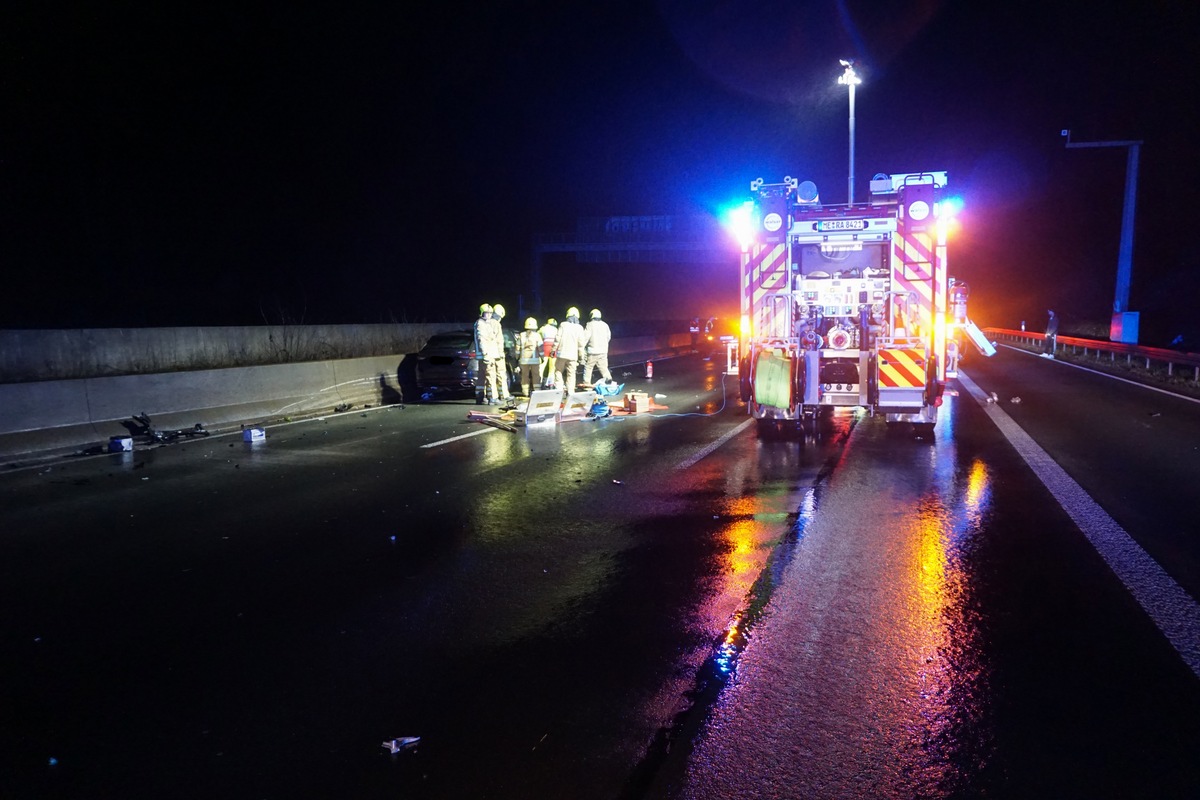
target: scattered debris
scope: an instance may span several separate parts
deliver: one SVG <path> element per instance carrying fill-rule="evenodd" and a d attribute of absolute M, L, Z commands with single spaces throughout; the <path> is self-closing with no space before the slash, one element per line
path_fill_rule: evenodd
<path fill-rule="evenodd" d="M 154 428 L 148 415 L 144 412 L 140 414 L 131 416 L 132 422 L 126 422 L 125 426 L 135 436 L 147 436 L 153 441 L 159 443 L 171 443 L 182 437 L 191 438 L 197 436 L 208 437 L 210 434 L 201 423 L 196 423 L 191 429 L 165 430 L 159 430 Z M 114 441 L 123 437 L 113 437 Z M 130 449 L 132 449 L 132 442 L 130 442 Z"/>
<path fill-rule="evenodd" d="M 623 482 L 619 480 L 613 478 L 612 483 L 616 485 L 623 485 Z"/>
<path fill-rule="evenodd" d="M 470 411 L 467 415 L 468 420 L 478 422 L 507 431 L 516 433 L 517 429 L 515 425 L 505 420 L 505 415 L 494 415 L 486 414 L 482 412 Z"/>
<path fill-rule="evenodd" d="M 334 407 L 335 413 L 342 413 L 351 410 L 353 407 L 353 405 L 349 403 L 343 403 Z"/>
<path fill-rule="evenodd" d="M 392 755 L 409 749 L 415 749 L 420 741 L 420 737 L 399 737 L 382 743 L 382 747 L 388 750 Z"/>
<path fill-rule="evenodd" d="M 1160 412 L 1153 412 L 1149 414 L 1152 417 L 1159 417 L 1163 414 Z"/>
<path fill-rule="evenodd" d="M 1019 404 L 1022 402 L 1020 397 L 1019 396 L 1015 396 L 1010 399 L 1011 404 Z"/>

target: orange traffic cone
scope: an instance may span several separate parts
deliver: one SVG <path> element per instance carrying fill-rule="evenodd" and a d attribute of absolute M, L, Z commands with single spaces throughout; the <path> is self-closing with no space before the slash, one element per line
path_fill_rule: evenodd
<path fill-rule="evenodd" d="M 646 373 L 645 377 L 648 379 L 653 379 L 653 363 L 651 359 L 646 362 Z"/>

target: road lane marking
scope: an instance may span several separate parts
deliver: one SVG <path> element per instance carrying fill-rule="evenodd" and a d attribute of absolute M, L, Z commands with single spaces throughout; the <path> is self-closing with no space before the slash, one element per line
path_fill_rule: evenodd
<path fill-rule="evenodd" d="M 705 457 L 713 452 L 725 443 L 739 434 L 752 424 L 755 421 L 751 418 L 746 420 L 742 423 L 692 456 L 677 465 L 677 469 L 687 469 L 693 466 Z"/>
<path fill-rule="evenodd" d="M 499 429 L 486 427 L 479 430 L 446 439 L 428 443 L 420 446 L 421 450 L 435 447 L 487 433 Z"/>
<path fill-rule="evenodd" d="M 1200 678 L 1200 605 L 1114 520 L 997 404 L 987 402 L 988 396 L 960 370 L 958 380 L 967 389 L 1083 533 L 1195 674 Z"/>

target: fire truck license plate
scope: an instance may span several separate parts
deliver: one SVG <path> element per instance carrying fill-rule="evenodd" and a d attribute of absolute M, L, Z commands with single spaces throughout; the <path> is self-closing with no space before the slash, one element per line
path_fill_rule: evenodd
<path fill-rule="evenodd" d="M 817 224 L 819 231 L 834 231 L 857 230 L 864 230 L 866 226 L 866 221 L 861 219 L 834 219 L 830 220 L 820 220 Z"/>

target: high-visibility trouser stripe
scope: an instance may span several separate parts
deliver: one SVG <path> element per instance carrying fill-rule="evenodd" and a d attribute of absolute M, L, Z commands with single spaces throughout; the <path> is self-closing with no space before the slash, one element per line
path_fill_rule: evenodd
<path fill-rule="evenodd" d="M 926 383 L 926 372 L 923 352 L 908 350 L 881 350 L 878 356 L 878 379 L 881 387 L 923 387 Z"/>

